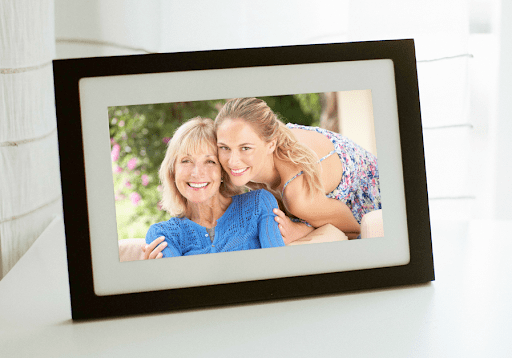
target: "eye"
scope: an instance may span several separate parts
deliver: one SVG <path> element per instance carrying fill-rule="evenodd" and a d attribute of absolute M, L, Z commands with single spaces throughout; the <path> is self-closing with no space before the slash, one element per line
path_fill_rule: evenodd
<path fill-rule="evenodd" d="M 251 147 L 242 147 L 242 149 L 241 147 L 242 151 L 246 151 L 252 149 Z"/>
<path fill-rule="evenodd" d="M 180 162 L 181 163 L 189 163 L 190 161 L 191 160 L 187 158 L 183 158 Z"/>
<path fill-rule="evenodd" d="M 219 146 L 218 148 L 221 150 L 228 150 L 230 149 L 226 146 Z"/>
<path fill-rule="evenodd" d="M 217 164 L 216 161 L 212 160 L 208 160 L 207 163 L 213 164 Z"/>

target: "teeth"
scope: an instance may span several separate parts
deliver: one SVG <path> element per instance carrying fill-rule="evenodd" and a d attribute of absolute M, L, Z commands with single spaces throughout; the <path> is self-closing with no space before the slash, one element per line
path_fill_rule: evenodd
<path fill-rule="evenodd" d="M 204 187 L 208 185 L 208 183 L 188 183 L 189 185 L 190 186 L 194 188 L 200 188 Z"/>
<path fill-rule="evenodd" d="M 235 174 L 239 174 L 245 171 L 247 168 L 242 168 L 244 169 L 234 170 L 232 168 L 232 172 Z"/>

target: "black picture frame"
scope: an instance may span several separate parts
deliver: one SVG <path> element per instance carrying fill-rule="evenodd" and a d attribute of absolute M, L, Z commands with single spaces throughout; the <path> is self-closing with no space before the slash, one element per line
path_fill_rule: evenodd
<path fill-rule="evenodd" d="M 423 143 L 414 40 L 397 40 L 240 49 L 59 60 L 53 61 L 56 107 L 66 241 L 72 314 L 75 320 L 188 309 L 192 308 L 325 294 L 424 283 L 434 280 L 434 274 Z M 406 265 L 258 280 L 173 289 L 156 290 L 100 296 L 95 294 L 90 236 L 89 207 L 87 196 L 82 131 L 79 81 L 85 78 L 237 68 L 375 60 L 392 59 L 395 77 L 396 95 L 409 244 L 410 260 Z"/>

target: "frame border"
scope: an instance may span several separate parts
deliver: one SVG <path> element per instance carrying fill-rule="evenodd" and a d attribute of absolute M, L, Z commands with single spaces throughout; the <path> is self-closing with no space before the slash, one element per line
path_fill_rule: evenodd
<path fill-rule="evenodd" d="M 60 60 L 53 60 L 56 108 L 66 242 L 72 314 L 74 320 L 138 314 L 296 297 L 423 283 L 434 280 L 434 273 L 422 131 L 414 39 L 362 42 L 223 50 Z M 407 222 L 409 238 L 410 260 L 408 265 L 263 280 L 105 296 L 97 296 L 94 291 L 87 197 L 78 82 L 80 78 L 137 74 L 316 63 L 329 62 L 371 60 L 392 59 L 394 68 L 399 124 Z"/>

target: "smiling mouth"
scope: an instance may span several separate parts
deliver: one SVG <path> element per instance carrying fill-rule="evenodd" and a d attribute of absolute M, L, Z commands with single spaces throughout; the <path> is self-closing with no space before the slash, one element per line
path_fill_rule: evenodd
<path fill-rule="evenodd" d="M 239 169 L 231 169 L 231 174 L 235 176 L 239 176 L 244 174 L 249 168 L 250 167 L 245 167 L 247 168 Z"/>
<path fill-rule="evenodd" d="M 187 183 L 191 188 L 196 189 L 200 189 L 204 188 L 210 184 L 206 182 L 204 183 L 194 183 L 188 182 L 190 183 Z"/>

